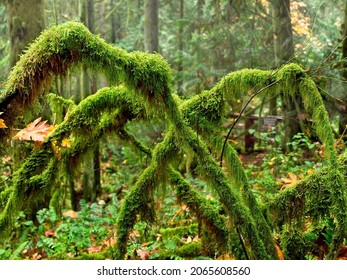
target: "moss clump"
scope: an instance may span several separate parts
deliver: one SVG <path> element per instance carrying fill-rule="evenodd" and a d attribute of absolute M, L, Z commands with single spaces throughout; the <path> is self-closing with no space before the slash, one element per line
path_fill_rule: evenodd
<path fill-rule="evenodd" d="M 181 226 L 173 228 L 160 229 L 160 233 L 162 237 L 163 240 L 168 240 L 172 238 L 174 236 L 186 237 L 191 236 L 196 236 L 198 233 L 198 225 L 195 223 L 188 226 Z"/>
<path fill-rule="evenodd" d="M 200 242 L 189 242 L 191 243 L 187 243 L 175 250 L 175 254 L 181 257 L 186 258 L 192 258 L 201 256 L 202 248 L 202 246 Z"/>

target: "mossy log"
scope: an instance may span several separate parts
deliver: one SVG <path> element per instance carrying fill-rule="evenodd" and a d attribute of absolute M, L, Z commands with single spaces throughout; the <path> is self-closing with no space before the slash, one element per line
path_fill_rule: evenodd
<path fill-rule="evenodd" d="M 103 89 L 76 105 L 69 104 L 71 110 L 65 119 L 47 139 L 43 146 L 35 150 L 14 175 L 13 186 L 1 193 L 0 230 L 10 229 L 16 211 L 30 208 L 32 201 L 38 194 L 51 195 L 55 172 L 60 165 L 69 165 L 71 170 L 76 169 L 78 160 L 86 151 L 88 146 L 106 134 L 113 134 L 127 144 L 134 145 L 143 152 L 151 156 L 150 163 L 131 188 L 122 205 L 117 225 L 116 258 L 124 258 L 129 233 L 138 218 L 154 221 L 155 211 L 153 207 L 154 193 L 159 184 L 168 179 L 176 187 L 178 198 L 192 208 L 196 214 L 213 234 L 218 243 L 231 242 L 227 233 L 237 231 L 245 249 L 245 255 L 255 259 L 273 259 L 277 257 L 271 226 L 252 191 L 237 153 L 230 145 L 226 145 L 225 157 L 227 172 L 220 167 L 216 159 L 222 148 L 220 129 L 226 110 L 235 99 L 259 93 L 272 95 L 279 89 L 290 97 L 300 93 L 306 109 L 311 115 L 319 138 L 326 148 L 327 179 L 323 178 L 327 199 L 321 202 L 328 207 L 326 213 L 335 218 L 336 230 L 328 258 L 335 258 L 346 234 L 346 193 L 345 184 L 334 147 L 334 140 L 330 122 L 321 97 L 313 81 L 298 65 L 290 64 L 274 71 L 247 69 L 231 73 L 223 78 L 213 89 L 203 92 L 184 102 L 173 94 L 171 69 L 161 55 L 137 52 L 130 53 L 106 43 L 97 36 L 93 35 L 80 23 L 70 22 L 46 30 L 29 48 L 12 70 L 0 99 L 0 111 L 5 113 L 1 116 L 9 128 L 0 130 L 1 145 L 5 146 L 16 118 L 48 90 L 52 77 L 65 74 L 69 68 L 85 65 L 103 73 L 110 83 L 122 86 Z M 182 153 L 198 159 L 197 176 L 206 181 L 217 194 L 226 214 L 222 215 L 214 211 L 175 168 L 175 161 Z M 126 131 L 127 123 L 149 118 L 165 118 L 167 125 L 164 139 L 151 150 L 146 147 L 133 135 Z M 281 205 L 290 205 L 298 199 L 287 190 L 280 193 L 276 201 L 281 202 L 276 209 Z M 282 223 L 290 223 L 302 219 L 309 212 L 299 211 L 294 216 L 291 207 L 285 207 L 289 220 L 279 219 Z M 296 186 L 294 193 L 300 192 L 301 196 L 311 197 L 310 186 L 302 189 Z M 71 140 L 71 148 L 63 147 L 61 143 L 65 139 Z M 306 178 L 312 188 L 318 184 Z M 300 203 L 293 208 L 300 211 Z"/>

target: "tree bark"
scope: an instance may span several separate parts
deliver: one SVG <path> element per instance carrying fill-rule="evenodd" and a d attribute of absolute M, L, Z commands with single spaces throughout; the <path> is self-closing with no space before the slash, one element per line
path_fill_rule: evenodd
<path fill-rule="evenodd" d="M 150 52 L 151 53 L 158 52 L 159 48 L 159 28 L 158 24 L 159 10 L 159 0 L 145 0 L 144 3 L 144 44 L 145 50 Z"/>
<path fill-rule="evenodd" d="M 43 0 L 7 0 L 7 6 L 8 20 L 10 40 L 10 62 L 11 66 L 14 66 L 23 50 L 39 35 L 44 28 L 45 24 L 44 15 L 44 5 Z"/>
<path fill-rule="evenodd" d="M 275 61 L 276 66 L 279 67 L 287 63 L 292 59 L 294 55 L 293 32 L 290 13 L 290 0 L 272 0 L 273 18 L 274 51 Z M 282 111 L 284 116 L 284 122 L 285 138 L 283 142 L 283 148 L 287 149 L 285 143 L 291 141 L 293 136 L 301 131 L 298 116 L 299 111 L 302 106 L 302 102 L 300 98 L 289 98 L 287 95 L 281 94 Z M 275 101 L 271 101 L 274 102 L 269 106 L 274 106 L 276 105 Z M 270 108 L 271 111 L 275 111 L 274 108 Z"/>
<path fill-rule="evenodd" d="M 179 3 L 179 16 L 181 21 L 179 26 L 178 35 L 178 53 L 179 51 L 178 64 L 177 70 L 178 72 L 177 91 L 179 95 L 183 95 L 183 54 L 184 42 L 183 38 L 184 34 L 183 29 L 183 24 L 182 20 L 184 16 L 184 0 L 180 0 Z"/>
<path fill-rule="evenodd" d="M 7 7 L 8 23 L 10 46 L 10 66 L 13 67 L 19 59 L 19 57 L 22 53 L 35 38 L 39 36 L 45 25 L 44 14 L 44 5 L 43 0 L 29 0 L 25 1 L 21 0 L 6 0 Z M 14 142 L 13 154 L 14 170 L 18 168 L 28 151 L 26 151 L 20 143 Z"/>
<path fill-rule="evenodd" d="M 83 198 L 87 201 L 96 201 L 97 196 L 100 194 L 101 187 L 100 162 L 99 142 L 97 142 L 94 147 L 91 148 L 91 153 L 86 158 L 83 163 L 82 181 L 83 189 Z M 80 18 L 83 23 L 87 26 L 91 33 L 95 33 L 95 21 L 94 4 L 94 0 L 81 0 L 80 5 Z M 97 78 L 95 74 L 90 74 L 85 67 L 84 69 L 83 67 L 81 75 L 81 100 L 96 92 L 97 90 Z"/>

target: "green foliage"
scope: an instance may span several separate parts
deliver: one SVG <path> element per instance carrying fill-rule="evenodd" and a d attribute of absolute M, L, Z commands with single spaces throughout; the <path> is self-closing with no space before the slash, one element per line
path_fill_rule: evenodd
<path fill-rule="evenodd" d="M 107 44 L 97 36 L 93 35 L 81 24 L 70 22 L 47 30 L 34 42 L 12 71 L 0 99 L 0 111 L 5 110 L 4 118 L 7 125 L 11 128 L 19 109 L 24 109 L 42 94 L 51 77 L 63 74 L 72 67 L 82 64 L 98 70 L 112 83 L 123 85 L 104 88 L 75 105 L 63 99 L 51 97 L 52 103 L 61 102 L 71 109 L 41 148 L 34 151 L 14 175 L 12 188 L 0 217 L 0 227 L 9 230 L 15 214 L 22 209 L 29 212 L 38 195 L 50 198 L 57 187 L 54 174 L 59 166 L 66 170 L 77 171 L 79 161 L 93 144 L 107 134 L 143 153 L 149 160 L 141 167 L 135 164 L 136 160 L 129 155 L 128 147 L 123 149 L 123 157 L 133 165 L 136 171 L 142 170 L 127 182 L 115 182 L 118 186 L 126 183 L 130 186 L 116 216 L 117 244 L 109 250 L 113 258 L 121 259 L 143 249 L 139 244 L 147 233 L 148 225 L 156 221 L 156 190 L 168 181 L 176 189 L 178 199 L 190 207 L 198 222 L 224 251 L 235 249 L 232 253 L 240 255 L 238 249 L 242 248 L 244 258 L 273 259 L 277 257 L 271 224 L 265 212 L 271 203 L 278 203 L 270 211 L 286 209 L 272 213 L 276 221 L 282 224 L 281 234 L 286 254 L 290 257 L 302 258 L 304 251 L 297 252 L 294 244 L 300 244 L 305 248 L 303 225 L 304 214 L 318 212 L 317 208 L 308 209 L 318 194 L 313 192 L 316 186 L 307 176 L 303 188 L 300 183 L 275 195 L 263 210 L 234 148 L 227 143 L 224 158 L 227 162 L 225 170 L 218 163 L 217 158 L 224 146 L 220 127 L 229 104 L 242 97 L 249 98 L 260 93 L 270 95 L 280 89 L 290 97 L 301 94 L 307 112 L 311 114 L 318 137 L 325 147 L 325 159 L 328 164 L 323 180 L 326 184 L 324 193 L 329 199 L 319 201 L 327 206 L 324 213 L 336 217 L 336 228 L 329 257 L 334 258 L 345 235 L 346 197 L 343 178 L 338 168 L 332 128 L 320 94 L 314 83 L 301 67 L 295 64 L 288 64 L 275 71 L 245 69 L 228 74 L 213 88 L 185 101 L 172 95 L 172 74 L 169 65 L 161 56 L 136 51 L 131 53 Z M 62 252 L 77 254 L 91 246 L 91 234 L 105 239 L 108 232 L 98 222 L 105 223 L 104 212 L 96 213 L 99 207 L 82 203 L 80 212 L 81 220 L 67 219 L 58 224 L 54 208 L 40 212 L 37 216 L 43 232 L 42 224 L 57 227 L 54 238 L 44 236 L 36 245 L 50 255 Z M 143 121 L 148 118 L 161 119 L 165 126 L 162 137 L 151 150 L 127 127 L 128 123 Z M 218 207 L 201 195 L 194 183 L 177 170 L 179 166 L 188 165 L 190 160 L 195 166 L 193 174 L 211 190 L 218 200 Z M 299 158 L 299 148 L 310 147 L 308 140 L 301 135 L 289 143 L 293 151 L 285 157 L 276 158 L 288 171 L 294 168 L 292 161 Z M 175 237 L 165 242 L 162 246 L 180 256 L 179 240 Z M 191 244 L 180 250 L 182 255 L 200 252 L 199 244 Z M 135 228 L 141 237 L 128 249 L 129 241 Z M 2 139 L 9 136 L 10 129 L 0 131 Z M 63 140 L 68 140 L 70 147 L 63 146 Z M 240 246 L 230 245 L 237 238 Z M 282 154 L 275 148 L 273 156 Z M 130 169 L 120 168 L 128 173 Z M 293 230 L 292 224 L 298 225 Z M 269 170 L 271 166 L 263 166 Z"/>
<path fill-rule="evenodd" d="M 283 231 L 281 235 L 281 246 L 283 249 L 284 254 L 286 259 L 295 260 L 304 260 L 310 245 L 305 238 L 305 237 L 301 231 L 296 229 L 289 229 L 287 226 Z"/>
<path fill-rule="evenodd" d="M 66 216 L 62 217 L 55 212 L 54 208 L 42 209 L 37 213 L 37 219 L 38 225 L 34 225 L 32 221 L 28 221 L 24 220 L 25 214 L 20 215 L 16 224 L 15 231 L 17 242 L 10 247 L 19 245 L 9 256 L 11 250 L 1 249 L 0 253 L 1 259 L 7 259 L 22 258 L 23 250 L 30 251 L 35 251 L 36 253 L 49 258 L 54 258 L 55 255 L 69 255 L 72 257 L 76 257 L 92 246 L 107 246 L 103 242 L 107 240 L 112 233 L 111 228 L 116 220 L 116 212 L 112 204 L 106 207 L 95 204 L 88 205 L 85 201 L 81 200 L 81 210 L 76 213 L 76 217 Z M 7 239 L 3 245 L 4 245 L 11 239 Z"/>

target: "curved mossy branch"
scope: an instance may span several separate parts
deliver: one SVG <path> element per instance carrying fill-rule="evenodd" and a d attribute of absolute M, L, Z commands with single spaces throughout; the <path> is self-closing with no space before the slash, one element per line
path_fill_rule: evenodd
<path fill-rule="evenodd" d="M 31 45 L 12 70 L 0 98 L 0 111 L 5 113 L 2 116 L 7 126 L 11 127 L 20 110 L 36 100 L 38 96 L 42 94 L 43 88 L 48 87 L 53 76 L 65 74 L 69 68 L 83 64 L 96 69 L 103 73 L 109 81 L 114 83 L 123 82 L 128 88 L 136 91 L 145 101 L 147 109 L 158 114 L 165 112 L 169 114 L 167 99 L 171 99 L 171 91 L 172 75 L 170 67 L 160 55 L 138 52 L 130 53 L 106 43 L 99 37 L 90 33 L 86 27 L 79 23 L 69 22 L 51 28 L 43 32 Z M 0 138 L 2 139 L 9 134 L 10 129 L 1 129 Z"/>
<path fill-rule="evenodd" d="M 219 133 L 221 122 L 223 115 L 223 106 L 224 98 L 217 92 L 212 90 L 203 92 L 203 93 L 179 105 L 183 115 L 194 129 L 199 132 L 204 140 L 214 152 L 217 157 L 223 146 L 223 141 Z M 264 217 L 248 183 L 248 182 L 244 169 L 236 151 L 228 144 L 225 155 L 225 160 L 227 164 L 228 171 L 235 187 L 238 191 L 240 189 L 245 201 L 251 212 L 258 229 L 259 235 L 266 245 L 266 249 L 269 255 L 276 259 L 278 257 L 271 231 Z M 259 71 L 250 70 L 246 71 L 241 71 L 253 75 L 260 72 Z M 265 82 L 268 77 L 268 72 L 263 77 Z M 233 75 L 233 77 L 237 77 L 240 75 Z M 253 85 L 247 85 L 250 87 Z"/>
<path fill-rule="evenodd" d="M 215 114 L 216 111 L 221 112 L 223 111 L 216 108 L 224 108 L 218 101 L 231 100 L 240 94 L 251 90 L 256 90 L 256 87 L 263 86 L 276 82 L 276 86 L 265 89 L 265 91 L 270 93 L 279 90 L 292 97 L 296 94 L 301 94 L 306 111 L 311 115 L 319 138 L 326 148 L 325 158 L 328 160 L 332 169 L 336 168 L 336 153 L 334 147 L 334 137 L 330 122 L 322 99 L 313 81 L 305 72 L 302 68 L 295 64 L 289 64 L 274 73 L 268 71 L 254 70 L 243 70 L 234 72 L 224 77 L 214 88 L 191 100 L 186 104 L 190 104 L 201 98 L 207 102 L 201 102 L 202 106 L 196 102 L 194 106 L 201 109 L 187 115 L 192 125 L 198 124 L 200 129 L 205 127 L 209 120 L 213 120 L 220 121 L 221 113 Z M 331 172 L 331 177 L 329 181 L 331 200 L 331 213 L 336 221 L 338 230 L 334 236 L 334 241 L 329 256 L 336 255 L 339 247 L 347 231 L 346 226 L 347 217 L 346 204 L 346 192 L 342 178 L 338 171 L 336 170 Z M 189 111 L 187 105 L 182 105 L 183 109 Z M 213 102 L 208 102 L 209 98 L 210 95 Z M 200 111 L 204 113 L 204 116 L 198 114 Z"/>
<path fill-rule="evenodd" d="M 145 169 L 135 184 L 131 189 L 129 194 L 125 199 L 118 218 L 117 229 L 117 244 L 116 259 L 123 259 L 126 252 L 126 246 L 129 234 L 136 221 L 136 215 L 146 209 L 150 209 L 150 205 L 152 201 L 152 197 L 153 189 L 158 182 L 157 178 L 160 177 L 166 173 L 168 165 L 178 150 L 177 141 L 172 130 L 169 130 L 164 140 L 155 147 L 150 165 Z M 253 223 L 253 220 L 248 210 L 243 204 L 236 190 L 231 189 L 227 182 L 226 178 L 219 172 L 219 168 L 217 164 L 209 154 L 207 150 L 203 150 L 195 145 L 193 145 L 193 150 L 198 151 L 199 155 L 205 155 L 200 165 L 205 167 L 203 171 L 213 187 L 217 192 L 234 226 L 239 227 L 242 234 L 251 247 L 252 255 L 258 259 L 265 259 L 270 257 L 265 252 L 264 245 L 260 239 Z M 211 172 L 214 163 L 216 172 Z"/>
<path fill-rule="evenodd" d="M 132 95 L 130 95 L 127 89 L 123 87 L 113 87 L 109 88 L 107 87 L 100 90 L 96 93 L 88 97 L 79 103 L 49 137 L 46 141 L 51 141 L 55 140 L 59 143 L 66 137 L 79 135 L 83 138 L 85 138 L 86 134 L 98 130 L 101 132 L 112 123 L 116 124 L 119 120 L 115 122 L 115 115 L 124 115 L 123 126 L 129 120 L 136 118 L 144 118 L 144 108 L 135 99 Z"/>
<path fill-rule="evenodd" d="M 13 219 L 18 211 L 30 207 L 41 194 L 50 196 L 48 190 L 55 178 L 54 174 L 60 164 L 68 164 L 71 172 L 76 169 L 76 165 L 79 161 L 80 156 L 85 152 L 99 139 L 106 134 L 122 132 L 126 123 L 130 120 L 136 117 L 143 117 L 143 111 L 131 98 L 125 88 L 121 87 L 119 88 L 105 88 L 94 95 L 87 98 L 74 108 L 68 116 L 47 139 L 43 147 L 35 150 L 14 175 L 14 185 L 6 195 L 6 200 L 4 208 L 0 216 L 0 227 L 2 230 L 10 228 L 13 223 Z M 71 143 L 71 148 L 60 147 L 60 144 L 63 139 L 69 139 Z M 61 151 L 61 161 L 58 160 L 58 155 Z"/>

